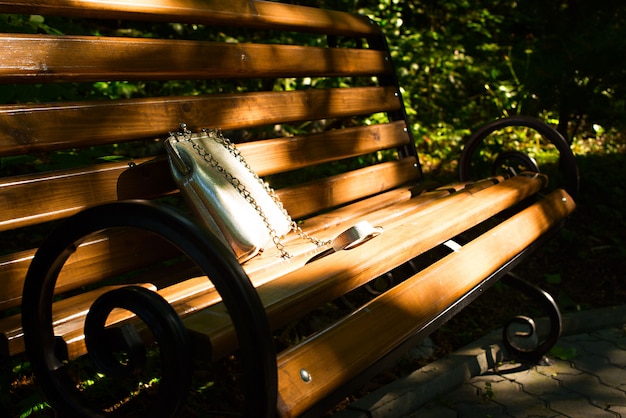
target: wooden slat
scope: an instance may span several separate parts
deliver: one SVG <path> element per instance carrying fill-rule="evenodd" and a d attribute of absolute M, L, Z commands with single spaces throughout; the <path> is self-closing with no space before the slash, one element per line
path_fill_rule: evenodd
<path fill-rule="evenodd" d="M 384 226 L 384 232 L 371 243 L 369 250 L 361 247 L 329 255 L 333 257 L 321 263 L 312 263 L 288 274 L 276 275 L 276 279 L 259 288 L 272 322 L 277 326 L 283 325 L 281 318 L 293 318 L 301 306 L 305 312 L 307 306 L 313 307 L 335 297 L 324 293 L 323 288 L 343 293 L 387 272 L 393 267 L 400 265 L 504 210 L 543 188 L 543 182 L 536 179 L 514 178 L 497 185 L 479 190 L 469 190 L 438 199 L 414 204 L 414 199 L 379 210 L 373 216 L 380 216 L 384 219 L 371 218 L 374 223 Z M 377 251 L 372 248 L 392 248 L 394 251 Z M 463 217 L 459 218 L 459 208 L 463 208 Z M 333 288 L 346 285 L 342 290 Z M 318 296 L 323 300 L 313 301 Z M 285 311 L 286 306 L 294 311 Z M 283 300 L 286 293 L 291 295 Z"/>
<path fill-rule="evenodd" d="M 0 156 L 14 155 L 24 153 L 78 147 L 143 139 L 165 137 L 167 132 L 177 129 L 180 122 L 186 122 L 191 129 L 208 128 L 237 129 L 270 124 L 343 117 L 387 111 L 398 110 L 401 104 L 393 87 L 365 87 L 361 88 L 296 91 L 286 92 L 264 92 L 202 96 L 119 100 L 33 105 L 10 105 L 0 106 Z"/>
<path fill-rule="evenodd" d="M 418 181 L 420 173 L 415 158 L 411 157 L 398 161 L 383 163 L 352 171 L 302 185 L 281 189 L 277 191 L 278 196 L 290 215 L 294 218 L 300 218 L 369 196 L 389 190 L 412 181 Z"/>
<path fill-rule="evenodd" d="M 297 136 L 270 140 L 245 143 L 238 145 L 241 153 L 255 171 L 261 176 L 269 175 L 370 153 L 380 150 L 402 146 L 408 144 L 410 140 L 403 120 L 391 123 L 335 130 L 318 134 Z"/>
<path fill-rule="evenodd" d="M 423 253 L 532 195 L 543 187 L 545 179 L 517 177 L 476 192 L 470 190 L 439 199 L 430 205 L 422 206 L 413 213 L 407 212 L 389 227 L 383 223 L 384 233 L 359 247 L 329 255 L 321 262 L 314 262 L 284 274 L 277 274 L 275 279 L 260 285 L 257 289 L 264 304 L 272 327 L 277 328 L 300 317 L 311 310 L 356 288 Z M 227 346 L 232 337 L 224 327 L 228 328 L 231 324 L 221 324 L 216 320 L 212 307 L 184 319 L 187 328 L 199 337 L 207 335 L 214 348 L 214 356 L 225 355 L 236 347 Z M 224 336 L 224 342 L 217 340 L 218 336 Z M 255 275 L 250 277 L 255 282 Z M 461 210 L 464 216 L 459 216 Z M 218 311 L 224 308 L 216 307 Z"/>
<path fill-rule="evenodd" d="M 66 81 L 71 82 L 108 80 L 158 80 L 175 79 L 250 78 L 342 76 L 369 76 L 388 73 L 392 70 L 383 52 L 371 50 L 309 47 L 302 46 L 218 43 L 177 40 L 27 35 L 1 35 L 0 40 L 0 83 L 37 83 L 53 81 Z"/>
<path fill-rule="evenodd" d="M 153 197 L 173 192 L 177 187 L 171 178 L 167 160 L 146 158 L 130 162 L 101 164 L 91 167 L 9 178 L 0 181 L 0 231 L 21 227 L 66 217 L 86 207 L 116 200 Z M 389 124 L 337 130 L 328 133 L 247 143 L 238 146 L 243 155 L 259 175 L 263 176 L 364 154 L 386 148 L 404 145 L 409 141 L 402 121 Z"/>
<path fill-rule="evenodd" d="M 219 300 L 219 296 L 214 292 L 212 283 L 205 277 L 196 277 L 166 288 L 157 290 L 157 292 L 167 300 L 177 311 L 180 315 L 184 315 L 209 304 L 215 303 L 215 299 Z M 84 338 L 84 333 L 82 323 L 85 320 L 79 316 L 55 327 L 55 335 L 62 337 L 70 359 L 74 359 L 80 356 L 87 354 Z M 135 318 L 135 316 L 129 312 L 124 310 L 114 310 L 107 320 L 106 326 L 117 325 Z M 203 298 L 207 299 L 204 306 L 199 300 L 195 306 L 187 306 L 186 301 L 192 299 L 193 295 L 198 299 Z M 213 296 L 213 300 L 209 299 Z"/>
<path fill-rule="evenodd" d="M 376 25 L 367 17 L 335 11 L 304 7 L 298 8 L 294 8 L 290 5 L 277 2 L 263 1 L 253 1 L 254 6 L 264 24 L 265 27 L 277 26 L 286 29 L 292 28 L 298 30 L 306 32 L 316 32 L 328 34 L 359 37 L 360 36 L 377 36 L 381 33 L 380 28 Z"/>
<path fill-rule="evenodd" d="M 20 306 L 25 276 L 31 261 L 35 253 L 35 250 L 28 250 L 0 257 L 0 276 L 3 280 L 0 280 L 0 293 L 2 297 L 0 300 L 0 311 Z"/>
<path fill-rule="evenodd" d="M 194 277 L 163 289 L 157 289 L 153 286 L 150 287 L 166 299 L 182 317 L 201 308 L 218 302 L 220 299 L 211 282 L 206 277 Z M 87 353 L 84 339 L 83 322 L 87 311 L 86 304 L 84 314 L 72 316 L 62 323 L 55 323 L 55 335 L 63 338 L 69 359 L 74 359 Z M 134 315 L 127 311 L 115 310 L 107 320 L 107 326 L 109 326 L 133 319 Z M 22 343 L 23 335 L 14 332 L 15 336 L 12 342 L 15 348 L 19 349 Z M 193 301 L 193 305 L 189 305 L 188 301 Z M 59 314 L 63 313 L 59 308 Z"/>
<path fill-rule="evenodd" d="M 402 222 L 405 217 L 422 209 L 426 209 L 430 204 L 449 193 L 443 192 L 430 192 L 411 199 L 411 192 L 408 187 L 396 189 L 377 195 L 320 215 L 305 220 L 301 225 L 306 232 L 322 240 L 331 240 L 352 226 L 361 221 L 366 221 L 378 226 L 392 227 L 397 223 Z M 305 240 L 295 233 L 290 233 L 283 241 L 286 249 L 291 256 L 289 263 L 285 263 L 280 254 L 275 248 L 268 248 L 260 255 L 246 262 L 243 267 L 256 287 L 302 267 L 315 256 L 324 251 L 325 247 L 320 248 Z"/>
<path fill-rule="evenodd" d="M 109 19 L 124 19 L 192 23 L 210 25 L 224 25 L 271 29 L 289 29 L 306 32 L 316 32 L 347 36 L 371 36 L 379 33 L 379 28 L 366 17 L 336 11 L 262 1 L 242 0 L 225 1 L 221 0 L 106 0 L 0 0 L 0 13 L 13 13 L 55 15 Z"/>
<path fill-rule="evenodd" d="M 63 334 L 62 329 L 80 329 L 82 333 L 82 326 L 90 306 L 99 296 L 109 291 L 123 286 L 106 286 L 65 299 L 55 304 L 53 310 L 53 325 L 56 329 L 59 335 Z M 0 319 L 0 333 L 7 339 L 9 355 L 12 356 L 24 352 L 24 336 L 21 324 L 21 315 L 17 314 L 7 318 Z M 155 291 L 157 290 L 155 286 L 149 283 L 137 283 L 136 285 Z"/>
<path fill-rule="evenodd" d="M 440 199 L 451 193 L 447 191 L 435 191 L 425 193 L 411 199 L 411 194 L 409 190 L 402 188 L 375 196 L 312 218 L 304 223 L 306 232 L 321 239 L 332 240 L 351 226 L 362 221 L 366 221 L 373 225 L 382 226 L 386 229 L 390 229 L 400 226 L 406 222 L 406 218 L 415 215 L 419 212 L 420 217 L 446 207 L 447 202 Z M 266 249 L 261 255 L 245 263 L 244 268 L 255 286 L 260 286 L 303 267 L 315 256 L 323 252 L 325 248 L 318 248 L 302 239 L 296 234 L 289 234 L 284 241 L 286 250 L 290 253 L 291 257 L 288 263 L 284 263 L 276 249 L 270 248 Z M 474 193 L 494 185 L 492 182 L 481 182 L 463 192 L 469 194 Z"/>
<path fill-rule="evenodd" d="M 307 232 L 312 234 L 329 230 L 336 230 L 335 235 L 343 231 L 347 225 L 352 225 L 363 220 L 376 225 L 384 225 L 391 227 L 401 224 L 406 216 L 419 212 L 422 215 L 439 210 L 449 202 L 441 199 L 454 192 L 450 190 L 435 190 L 422 193 L 416 196 L 412 195 L 412 188 L 407 186 L 394 189 L 337 209 L 302 221 L 302 225 Z M 473 194 L 504 181 L 504 178 L 471 183 L 458 191 L 467 195 Z M 287 236 L 286 242 L 298 237 Z M 251 267 L 246 263 L 246 271 Z M 337 227 L 343 228 L 337 231 Z M 263 258 L 264 254 L 258 258 Z"/>
<path fill-rule="evenodd" d="M 139 234 L 134 231 L 128 233 L 129 242 L 122 237 L 114 238 L 112 243 L 108 238 L 99 239 L 85 243 L 80 260 L 83 267 L 71 265 L 77 260 L 69 259 L 67 265 L 67 270 L 62 272 L 59 283 L 68 283 L 75 279 L 79 280 L 78 286 L 84 284 L 85 279 L 94 282 L 114 274 L 128 270 L 132 270 L 146 263 L 140 258 L 132 256 L 138 252 L 140 248 L 148 249 L 156 243 L 152 235 Z M 304 225 L 306 230 L 313 233 L 338 227 L 341 223 L 354 219 L 367 213 L 398 202 L 408 200 L 410 192 L 407 188 L 378 196 L 328 214 L 307 221 Z M 27 250 L 22 252 L 6 255 L 0 257 L 0 294 L 4 295 L 0 301 L 0 311 L 20 305 L 24 278 L 36 250 Z M 271 276 L 269 268 L 273 264 L 284 264 L 278 256 L 274 261 L 267 261 L 271 254 L 268 252 L 267 257 L 258 257 L 247 263 L 244 267 L 247 273 L 256 275 L 258 269 L 272 277 L 279 273 L 275 271 Z M 176 253 L 150 250 L 144 254 L 155 256 L 149 258 L 146 262 L 157 261 L 159 257 L 171 256 Z M 132 251 L 120 242 L 132 243 Z M 159 272 L 173 278 L 174 274 L 160 270 Z M 68 288 L 67 284 L 64 289 L 60 286 L 57 292 Z M 286 242 L 296 238 L 287 237 Z M 158 280 L 158 276 L 151 279 Z M 291 263 L 295 266 L 296 260 Z M 67 271 L 73 272 L 71 276 Z M 115 270 L 110 269 L 115 266 Z"/>
<path fill-rule="evenodd" d="M 0 231 L 26 226 L 66 217 L 89 206 L 120 199 L 139 198 L 147 198 L 166 193 L 177 188 L 165 166 L 154 167 L 147 158 L 132 163 L 134 168 L 129 169 L 129 162 L 102 164 L 82 169 L 74 169 L 2 179 L 0 183 Z"/>
<path fill-rule="evenodd" d="M 90 0 L 83 1 L 69 0 L 58 1 L 54 0 L 2 0 L 0 4 L 0 12 L 7 13 L 58 15 L 80 17 L 122 19 L 158 19 L 166 21 L 175 17 L 182 19 L 191 19 L 190 23 L 202 18 L 198 15 L 205 13 L 204 18 L 210 21 L 222 18 L 226 19 L 250 15 L 254 13 L 253 3 L 246 0 L 236 0 L 225 2 L 218 0 L 187 0 L 183 1 L 169 0 L 146 1 L 142 0 L 116 0 L 112 1 Z"/>
<path fill-rule="evenodd" d="M 455 252 L 425 269 L 326 330 L 297 346 L 290 348 L 278 356 L 279 402 L 280 415 L 284 417 L 299 416 L 319 400 L 330 394 L 333 389 L 343 384 L 405 340 L 490 275 L 572 212 L 574 208 L 573 200 L 564 191 L 560 190 L 526 209 Z M 307 384 L 299 377 L 302 369 L 307 370 L 313 378 Z M 372 338 L 371 329 L 376 329 L 376 338 Z"/>
<path fill-rule="evenodd" d="M 60 274 L 55 290 L 57 294 L 72 290 L 135 269 L 148 266 L 171 257 L 177 256 L 179 252 L 166 244 L 164 240 L 156 239 L 154 235 L 137 230 L 123 232 L 114 231 L 107 236 L 98 236 L 85 243 L 69 258 Z M 27 250 L 16 254 L 0 257 L 0 293 L 2 297 L 0 301 L 0 311 L 20 305 L 24 278 L 36 250 Z M 159 275 L 153 274 L 153 280 L 159 279 Z"/>

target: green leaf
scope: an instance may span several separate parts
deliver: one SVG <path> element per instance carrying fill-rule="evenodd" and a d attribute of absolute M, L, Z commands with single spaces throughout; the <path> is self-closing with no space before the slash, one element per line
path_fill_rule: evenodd
<path fill-rule="evenodd" d="M 549 355 L 566 361 L 574 359 L 577 355 L 577 351 L 575 347 L 565 347 L 555 346 L 550 350 Z"/>
<path fill-rule="evenodd" d="M 44 23 L 45 20 L 43 16 L 39 15 L 30 15 L 29 21 L 32 23 L 36 24 L 40 24 Z"/>

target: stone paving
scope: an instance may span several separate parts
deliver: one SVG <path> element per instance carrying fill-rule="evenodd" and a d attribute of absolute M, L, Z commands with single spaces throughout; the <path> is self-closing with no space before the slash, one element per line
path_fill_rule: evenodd
<path fill-rule="evenodd" d="M 499 341 L 499 332 L 494 333 L 389 385 L 357 401 L 336 415 L 337 418 L 378 418 L 411 417 L 439 418 L 556 417 L 588 418 L 599 417 L 626 417 L 626 305 L 565 315 L 563 333 L 544 365 L 526 365 L 507 360 L 507 354 Z"/>
<path fill-rule="evenodd" d="M 477 417 L 626 417 L 626 328 L 613 328 L 599 331 L 561 338 L 556 347 L 560 358 L 549 357 L 550 365 L 527 366 L 513 362 L 498 365 L 493 370 L 473 378 L 448 394 L 443 395 L 409 415 L 419 417 Z"/>

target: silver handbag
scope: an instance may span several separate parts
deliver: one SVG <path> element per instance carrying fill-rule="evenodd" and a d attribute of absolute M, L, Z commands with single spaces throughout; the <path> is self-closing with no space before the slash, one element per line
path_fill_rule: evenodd
<path fill-rule="evenodd" d="M 306 234 L 291 218 L 272 189 L 252 170 L 233 143 L 222 135 L 220 131 L 204 129 L 198 133 L 190 133 L 185 124 L 181 124 L 181 131 L 171 134 L 165 141 L 172 174 L 182 194 L 199 219 L 217 236 L 234 251 L 236 258 L 242 263 L 256 255 L 269 245 L 275 245 L 283 257 L 289 257 L 281 241 L 285 234 L 293 230 L 302 237 L 320 246 L 329 245 L 332 241 L 322 241 Z"/>

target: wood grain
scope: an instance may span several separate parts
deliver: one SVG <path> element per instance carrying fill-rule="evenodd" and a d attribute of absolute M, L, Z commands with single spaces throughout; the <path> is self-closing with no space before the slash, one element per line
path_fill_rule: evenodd
<path fill-rule="evenodd" d="M 385 232 L 373 240 L 349 251 L 343 251 L 329 255 L 320 262 L 314 262 L 293 270 L 287 262 L 275 265 L 271 271 L 273 279 L 258 285 L 257 290 L 265 306 L 270 323 L 276 328 L 298 318 L 309 311 L 358 287 L 436 246 L 535 193 L 543 187 L 543 181 L 538 178 L 515 177 L 500 184 L 477 191 L 470 190 L 438 199 L 417 207 L 415 211 L 400 211 L 401 216 L 392 218 L 390 224 L 382 223 Z M 229 335 L 223 327 L 229 328 L 230 324 L 219 325 L 214 316 L 213 309 L 223 310 L 222 307 L 211 307 L 185 319 L 186 326 L 195 334 L 207 336 L 216 349 L 215 355 L 228 353 L 235 348 L 226 345 L 233 337 L 226 338 L 225 342 L 216 340 L 217 336 Z M 251 274 L 252 281 L 256 283 L 255 274 Z M 459 218 L 459 210 L 463 210 L 463 217 Z M 266 278 L 267 270 L 260 276 Z M 393 211 L 396 207 L 390 206 L 388 210 Z M 400 205 L 411 205 L 409 201 Z"/>
<path fill-rule="evenodd" d="M 348 77 L 369 76 L 389 74 L 391 70 L 390 64 L 382 51 L 361 49 L 329 48 L 288 45 L 244 44 L 155 39 L 28 35 L 0 35 L 0 79 L 4 82 L 32 83 L 53 82 L 90 82 L 104 80 L 157 80 L 208 79 L 343 76 Z"/>
<path fill-rule="evenodd" d="M 210 25 L 244 26 L 261 29 L 287 29 L 308 32 L 324 33 L 347 36 L 369 36 L 378 34 L 380 30 L 377 25 L 372 24 L 368 18 L 343 12 L 263 1 L 243 0 L 224 1 L 220 0 L 160 0 L 156 1 L 142 0 L 114 0 L 110 1 L 94 0 L 1 0 L 0 5 L 0 12 L 11 13 L 54 15 L 108 19 L 121 19 L 192 23 Z"/>
<path fill-rule="evenodd" d="M 264 125 L 330 118 L 338 118 L 400 109 L 401 104 L 394 88 L 386 87 L 362 87 L 345 89 L 314 89 L 302 91 L 241 93 L 221 94 L 209 96 L 171 97 L 83 102 L 66 102 L 55 104 L 9 105 L 0 106 L 0 156 L 16 155 L 26 153 L 125 142 L 136 140 L 162 138 L 185 121 L 193 131 L 202 128 L 241 129 Z"/>
<path fill-rule="evenodd" d="M 558 190 L 542 201 L 533 205 L 466 245 L 387 292 L 324 331 L 304 342 L 285 351 L 278 356 L 279 400 L 280 416 L 287 417 L 299 416 L 320 399 L 380 358 L 386 353 L 406 339 L 491 274 L 571 213 L 574 208 L 573 200 L 564 191 Z M 312 376 L 312 381 L 304 382 L 299 376 L 302 368 Z M 376 329 L 376 338 L 372 338 L 371 329 Z"/>
<path fill-rule="evenodd" d="M 277 193 L 284 206 L 294 219 L 308 216 L 326 209 L 331 208 L 395 188 L 412 181 L 416 182 L 419 178 L 419 171 L 416 165 L 416 160 L 410 157 L 396 162 L 383 163 L 326 178 L 297 186 L 281 189 Z"/>

